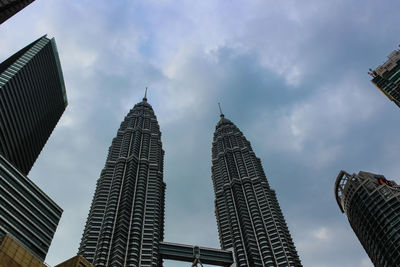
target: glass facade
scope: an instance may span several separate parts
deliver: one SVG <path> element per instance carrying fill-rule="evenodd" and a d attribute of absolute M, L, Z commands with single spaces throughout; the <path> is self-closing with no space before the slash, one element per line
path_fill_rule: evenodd
<path fill-rule="evenodd" d="M 21 10 L 34 1 L 35 0 L 1 0 L 0 3 L 0 24 L 1 24 Z"/>
<path fill-rule="evenodd" d="M 44 260 L 55 232 L 63 210 L 57 205 L 44 193 L 34 184 L 3 157 L 0 154 L 0 234 L 3 235 L 9 233 L 13 236 L 35 255 L 40 259 Z"/>
<path fill-rule="evenodd" d="M 372 81 L 380 91 L 388 97 L 393 102 L 400 107 L 400 50 L 395 50 L 388 56 L 388 60 L 384 64 L 380 66 L 375 70 L 370 73 L 373 77 Z"/>
<path fill-rule="evenodd" d="M 28 174 L 46 142 L 64 111 L 67 105 L 64 81 L 54 39 L 50 39 L 42 37 L 22 49 L 0 64 L 0 154 L 2 155 L 24 174 Z"/>
<path fill-rule="evenodd" d="M 350 225 L 375 266 L 382 267 L 397 266 L 400 261 L 400 187 L 393 181 L 388 181 L 384 176 L 366 172 L 361 172 L 351 175 L 341 170 L 336 181 L 335 188 L 335 195 L 340 209 L 347 215 Z"/>

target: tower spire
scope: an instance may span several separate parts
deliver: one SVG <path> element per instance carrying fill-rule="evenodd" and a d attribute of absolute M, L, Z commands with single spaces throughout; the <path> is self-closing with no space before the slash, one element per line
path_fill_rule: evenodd
<path fill-rule="evenodd" d="M 148 87 L 145 87 L 145 94 L 143 100 L 143 101 L 147 101 L 147 93 Z"/>
<path fill-rule="evenodd" d="M 221 105 L 219 102 L 218 104 L 220 112 L 220 117 L 223 118 L 224 117 L 224 113 L 223 115 Z"/>

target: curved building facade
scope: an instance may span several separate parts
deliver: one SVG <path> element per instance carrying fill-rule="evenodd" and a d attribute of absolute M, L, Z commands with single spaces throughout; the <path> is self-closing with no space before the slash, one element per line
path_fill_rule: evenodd
<path fill-rule="evenodd" d="M 162 148 L 160 128 L 153 110 L 145 97 L 142 102 L 135 105 L 124 119 L 110 147 L 105 166 L 100 175 L 78 253 L 83 256 L 95 266 L 139 266 L 144 267 L 161 266 L 162 262 L 159 252 L 159 243 L 163 240 L 164 228 L 164 208 L 165 186 L 163 179 L 163 166 L 164 152 Z"/>
<path fill-rule="evenodd" d="M 215 194 L 215 210 L 220 240 L 222 249 L 233 250 L 236 266 L 302 266 L 275 194 L 274 190 L 270 188 L 259 158 L 255 155 L 249 142 L 238 128 L 221 113 L 221 118 L 216 127 L 212 147 L 212 178 Z"/>
<path fill-rule="evenodd" d="M 347 215 L 350 225 L 375 266 L 380 267 L 398 266 L 400 259 L 400 187 L 393 181 L 389 181 L 382 175 L 375 174 L 361 171 L 357 174 L 351 175 L 344 171 L 341 171 L 336 179 L 335 188 L 335 196 L 338 204 L 341 211 Z"/>

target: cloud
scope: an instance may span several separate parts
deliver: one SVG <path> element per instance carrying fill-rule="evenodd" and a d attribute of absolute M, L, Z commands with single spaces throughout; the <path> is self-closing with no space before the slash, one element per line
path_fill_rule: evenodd
<path fill-rule="evenodd" d="M 321 227 L 313 232 L 313 235 L 317 240 L 322 241 L 329 241 L 331 237 L 330 238 L 330 234 L 327 228 L 323 227 Z"/>
<path fill-rule="evenodd" d="M 47 258 L 48 263 L 55 265 L 76 253 L 97 180 L 104 163 L 108 148 L 124 116 L 143 96 L 145 86 L 149 86 L 148 98 L 158 116 L 165 152 L 165 179 L 167 183 L 166 226 L 166 241 L 212 246 L 218 246 L 210 172 L 212 135 L 218 118 L 218 102 L 222 103 L 223 111 L 244 133 L 261 159 L 271 185 L 275 190 L 304 266 L 371 266 L 369 260 L 349 226 L 345 215 L 341 214 L 333 197 L 333 182 L 340 169 L 357 172 L 361 170 L 372 171 L 397 179 L 400 169 L 394 161 L 400 148 L 397 136 L 399 129 L 398 109 L 373 87 L 366 73 L 369 67 L 377 66 L 398 43 L 399 30 L 397 26 L 399 3 L 392 0 L 383 5 L 374 1 L 310 1 L 306 3 L 295 1 L 229 1 L 99 1 L 94 5 L 89 1 L 38 1 L 0 26 L 0 58 L 3 59 L 45 33 L 56 39 L 67 88 L 69 105 L 30 174 L 31 178 L 64 208 L 64 213 Z M 165 266 L 177 266 L 177 262 L 168 262 Z"/>

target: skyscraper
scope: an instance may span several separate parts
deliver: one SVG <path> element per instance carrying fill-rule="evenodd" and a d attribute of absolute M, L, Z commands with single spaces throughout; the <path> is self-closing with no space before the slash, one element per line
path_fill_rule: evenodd
<path fill-rule="evenodd" d="M 62 209 L 55 203 L 30 180 L 26 176 L 43 147 L 66 107 L 67 103 L 63 78 L 54 38 L 50 40 L 44 36 L 22 49 L 0 64 L 0 236 L 10 234 L 31 252 L 34 256 L 43 261 L 45 258 L 62 213 Z"/>
<path fill-rule="evenodd" d="M 161 266 L 161 257 L 159 251 L 159 243 L 163 240 L 164 228 L 164 208 L 165 184 L 163 180 L 163 166 L 164 152 L 162 148 L 160 128 L 153 110 L 145 97 L 142 102 L 135 105 L 126 116 L 119 129 L 110 147 L 105 166 L 100 175 L 82 238 L 78 254 L 82 255 L 95 266 L 138 266 L 142 267 L 155 266 Z"/>
<path fill-rule="evenodd" d="M 400 107 L 400 50 L 395 50 L 388 56 L 388 60 L 385 63 L 374 70 L 370 70 L 370 74 L 373 76 L 372 83 L 374 83 L 378 89 L 392 101 Z"/>
<path fill-rule="evenodd" d="M 0 64 L 0 153 L 26 176 L 29 172 L 42 149 L 64 111 L 67 105 L 67 101 L 65 87 L 58 54 L 54 38 L 50 39 L 43 36 L 19 51 Z"/>
<path fill-rule="evenodd" d="M 393 181 L 389 181 L 382 175 L 375 174 L 361 171 L 357 174 L 351 175 L 344 171 L 340 171 L 335 183 L 334 193 L 338 205 L 341 211 L 347 215 L 350 224 L 352 228 L 374 265 L 378 267 L 395 266 L 399 266 L 400 258 L 400 187 Z"/>
<path fill-rule="evenodd" d="M 212 147 L 212 178 L 215 194 L 215 212 L 217 220 L 220 241 L 222 249 L 233 250 L 236 264 L 238 266 L 302 266 L 277 200 L 275 192 L 269 185 L 263 170 L 260 159 L 256 157 L 249 142 L 237 127 L 221 113 L 221 118 L 216 127 Z"/>
<path fill-rule="evenodd" d="M 0 3 L 0 24 L 1 24 L 9 18 L 14 15 L 21 10 L 34 1 L 35 0 L 1 0 Z"/>

